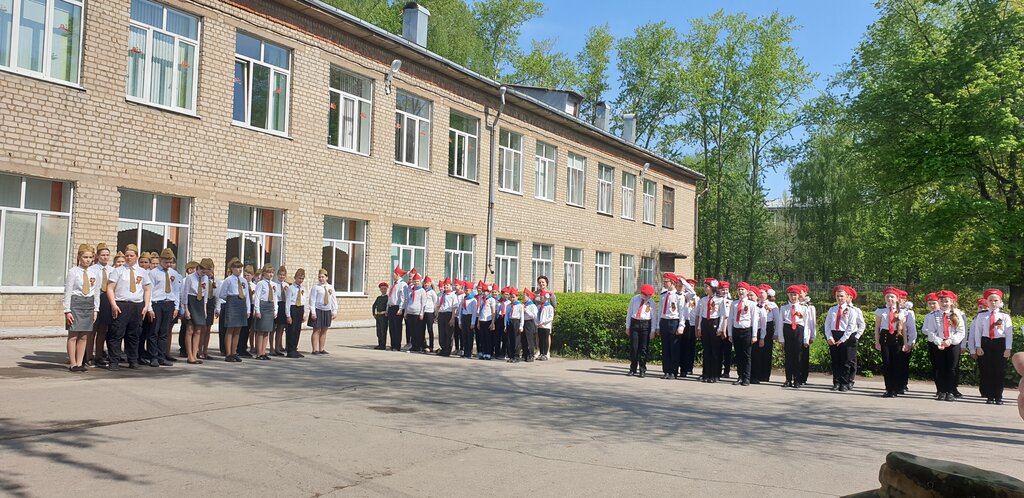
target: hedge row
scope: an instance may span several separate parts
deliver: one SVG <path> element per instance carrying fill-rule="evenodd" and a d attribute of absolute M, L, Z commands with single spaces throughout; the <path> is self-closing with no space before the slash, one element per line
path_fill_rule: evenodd
<path fill-rule="evenodd" d="M 624 295 L 574 293 L 558 295 L 558 306 L 555 312 L 553 350 L 564 356 L 575 356 L 599 359 L 629 359 L 629 342 L 625 332 L 625 317 L 631 296 Z M 865 311 L 864 316 L 867 328 L 859 342 L 858 353 L 858 372 L 864 375 L 881 375 L 882 367 L 880 354 L 874 348 L 875 305 L 859 305 Z M 910 369 L 912 377 L 920 379 L 932 379 L 932 369 L 926 341 L 920 335 L 911 356 Z M 822 339 L 823 320 L 818 319 L 818 339 L 812 344 L 810 350 L 810 367 L 812 371 L 827 372 L 831 369 L 827 342 Z M 961 362 L 961 382 L 965 384 L 978 384 L 978 375 L 976 361 L 965 354 Z M 1024 317 L 1014 317 L 1014 352 L 1024 351 L 1024 342 L 1019 334 Z M 649 356 L 655 363 L 660 362 L 661 354 L 660 340 L 651 341 Z M 1006 386 L 1016 386 L 1020 378 L 1013 368 L 1007 368 Z M 783 368 L 783 357 L 780 345 L 776 344 L 775 367 Z M 921 330 L 925 314 L 919 305 L 915 311 L 919 331 Z M 824 317 L 831 304 L 816 304 L 819 317 Z M 697 359 L 701 360 L 701 349 L 698 342 Z M 974 313 L 967 312 L 969 319 Z"/>

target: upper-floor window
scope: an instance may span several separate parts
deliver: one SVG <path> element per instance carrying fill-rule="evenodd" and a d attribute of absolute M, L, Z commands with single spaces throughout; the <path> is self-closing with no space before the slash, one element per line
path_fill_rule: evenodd
<path fill-rule="evenodd" d="M 499 188 L 504 191 L 515 193 L 521 193 L 522 173 L 522 135 L 508 130 L 502 129 L 500 133 L 499 142 Z"/>
<path fill-rule="evenodd" d="M 571 205 L 582 207 L 584 203 L 584 194 L 585 184 L 584 182 L 586 161 L 584 157 L 573 153 L 569 153 L 567 167 L 567 181 L 566 202 Z"/>
<path fill-rule="evenodd" d="M 456 112 L 450 112 L 448 175 L 476 182 L 478 178 L 478 140 L 479 120 Z"/>
<path fill-rule="evenodd" d="M 329 106 L 328 141 L 329 145 L 344 150 L 369 155 L 370 145 L 373 84 L 369 78 L 362 77 L 331 65 L 329 83 Z"/>
<path fill-rule="evenodd" d="M 663 201 L 662 220 L 664 228 L 674 228 L 674 189 L 669 187 L 663 187 Z"/>
<path fill-rule="evenodd" d="M 598 171 L 597 212 L 607 214 L 612 214 L 612 206 L 614 179 L 614 168 L 603 164 L 598 164 Z"/>
<path fill-rule="evenodd" d="M 536 197 L 540 199 L 551 201 L 555 200 L 555 188 L 556 162 L 557 150 L 555 146 L 538 141 L 536 145 Z"/>
<path fill-rule="evenodd" d="M 129 34 L 127 94 L 129 100 L 138 101 L 170 109 L 194 114 L 195 108 L 197 83 L 196 72 L 198 63 L 200 19 L 187 13 L 146 0 L 132 0 Z"/>
<path fill-rule="evenodd" d="M 278 45 L 238 31 L 236 37 L 233 108 L 233 121 L 237 124 L 282 135 L 286 135 L 289 109 L 290 67 L 291 51 Z"/>
<path fill-rule="evenodd" d="M 643 180 L 643 223 L 654 224 L 655 216 L 655 203 L 656 187 L 655 183 L 649 180 Z"/>
<path fill-rule="evenodd" d="M 395 159 L 397 163 L 424 169 L 429 169 L 430 125 L 431 102 L 404 92 L 398 91 L 397 96 L 395 131 Z"/>
<path fill-rule="evenodd" d="M 622 174 L 621 212 L 621 218 L 634 220 L 635 198 L 636 176 L 630 173 L 624 171 Z"/>
<path fill-rule="evenodd" d="M 0 0 L 0 68 L 42 79 L 79 84 L 82 49 L 83 19 L 83 2 L 79 0 Z"/>

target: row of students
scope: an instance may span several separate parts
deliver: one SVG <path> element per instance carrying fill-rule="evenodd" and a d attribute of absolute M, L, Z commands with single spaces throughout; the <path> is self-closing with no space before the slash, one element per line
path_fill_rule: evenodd
<path fill-rule="evenodd" d="M 441 356 L 459 356 L 471 359 L 476 345 L 476 358 L 484 360 L 501 359 L 512 362 L 550 359 L 551 325 L 554 319 L 555 297 L 547 288 L 547 276 L 538 277 L 538 293 L 528 289 L 523 290 L 525 301 L 519 299 L 520 291 L 512 287 L 499 288 L 497 284 L 480 281 L 475 286 L 470 282 L 447 278 L 439 282 L 436 290 L 430 277 L 422 277 L 416 269 L 406 271 L 396 265 L 391 286 L 386 281 L 379 284 L 380 294 L 371 309 L 377 323 L 378 350 L 405 351 L 422 353 L 433 352 Z M 438 349 L 434 348 L 434 325 L 438 328 Z M 404 324 L 406 344 L 402 347 L 402 328 Z"/>

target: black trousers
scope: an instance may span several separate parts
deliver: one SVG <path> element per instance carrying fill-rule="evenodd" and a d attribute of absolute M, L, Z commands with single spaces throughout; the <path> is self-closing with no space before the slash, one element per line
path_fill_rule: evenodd
<path fill-rule="evenodd" d="M 752 336 L 752 328 L 733 328 L 732 345 L 735 351 L 735 356 L 737 375 L 740 381 L 750 382 L 751 378 L 751 354 L 752 346 L 751 342 Z"/>
<path fill-rule="evenodd" d="M 461 326 L 460 328 L 462 336 L 462 345 L 463 357 L 472 357 L 474 338 L 474 333 L 472 320 L 473 318 L 471 314 L 461 314 Z"/>
<path fill-rule="evenodd" d="M 646 366 L 651 327 L 651 320 L 631 320 L 629 332 L 631 348 L 630 353 L 630 367 L 629 371 L 633 373 L 640 372 L 645 373 L 647 369 Z"/>
<path fill-rule="evenodd" d="M 175 307 L 173 301 L 167 300 L 151 304 L 155 317 L 153 321 L 152 331 L 150 335 L 147 339 L 147 349 L 152 359 L 167 359 L 166 351 L 169 344 L 170 335 L 173 322 Z"/>
<path fill-rule="evenodd" d="M 733 361 L 732 346 L 731 342 L 726 338 L 721 338 L 720 341 L 721 360 L 722 376 L 729 376 Z"/>
<path fill-rule="evenodd" d="M 179 354 L 180 357 L 184 357 L 187 356 L 186 351 L 186 327 L 191 327 L 191 325 L 188 321 L 184 320 L 184 313 L 180 314 L 181 322 L 180 320 L 181 325 L 178 336 Z"/>
<path fill-rule="evenodd" d="M 462 338 L 461 322 L 459 317 L 461 316 L 457 309 L 453 312 L 454 322 L 451 328 L 451 334 L 454 339 L 454 350 L 461 350 Z"/>
<path fill-rule="evenodd" d="M 766 325 L 766 335 L 763 340 L 765 345 L 760 347 L 760 340 L 757 346 L 752 346 L 751 369 L 751 378 L 760 382 L 768 382 L 770 379 L 774 357 L 774 346 L 775 342 L 774 333 L 774 322 L 768 322 Z"/>
<path fill-rule="evenodd" d="M 840 386 L 848 384 L 847 376 L 848 362 L 846 355 L 848 350 L 845 343 L 843 344 L 829 345 L 830 361 L 830 366 L 832 373 L 834 386 Z M 845 332 L 832 330 L 834 331 L 825 332 L 830 335 L 834 341 L 838 341 Z M 851 335 L 850 340 L 855 340 Z"/>
<path fill-rule="evenodd" d="M 143 302 L 137 303 L 126 301 L 117 301 L 116 303 L 121 312 L 108 329 L 106 338 L 108 359 L 113 362 L 117 362 L 120 356 L 126 355 L 130 364 L 139 362 L 138 351 L 138 346 L 141 330 Z M 122 340 L 125 345 L 122 349 Z"/>
<path fill-rule="evenodd" d="M 442 312 L 438 314 L 437 322 L 440 354 L 443 356 L 450 356 L 452 349 L 452 335 L 456 327 L 449 325 L 452 317 L 452 312 Z"/>
<path fill-rule="evenodd" d="M 154 320 L 150 318 L 147 313 L 143 318 L 137 344 L 137 358 L 142 361 L 149 361 L 151 357 L 147 347 L 154 334 L 154 330 L 153 326 Z"/>
<path fill-rule="evenodd" d="M 519 358 L 522 354 L 522 345 L 519 330 L 521 319 L 511 319 L 509 323 L 505 328 L 505 353 L 508 359 L 512 359 Z"/>
<path fill-rule="evenodd" d="M 684 328 L 684 334 L 679 337 L 678 345 L 679 353 L 679 364 L 678 375 L 688 374 L 692 375 L 696 356 L 696 338 L 695 327 L 691 324 L 687 324 Z"/>
<path fill-rule="evenodd" d="M 378 344 L 377 346 L 380 348 L 386 348 L 387 339 L 388 331 L 388 320 L 386 316 L 381 317 L 375 317 L 376 325 L 376 332 Z"/>
<path fill-rule="evenodd" d="M 304 306 L 291 306 L 290 311 L 292 322 L 286 329 L 286 349 L 287 353 L 297 353 L 298 342 L 300 338 L 301 330 L 305 308 Z"/>
<path fill-rule="evenodd" d="M 806 384 L 808 379 L 809 373 L 809 347 L 807 348 L 803 348 L 803 352 L 800 358 L 799 369 L 799 374 L 797 380 L 802 384 Z M 801 344 L 802 342 L 802 336 L 801 338 Z"/>
<path fill-rule="evenodd" d="M 546 356 L 550 354 L 551 338 L 551 328 L 537 328 L 538 335 L 538 347 L 541 355 Z M 646 352 L 645 354 L 645 363 L 646 361 Z M 645 365 L 644 369 L 646 369 Z"/>
<path fill-rule="evenodd" d="M 800 382 L 801 367 L 803 360 L 807 355 L 808 348 L 804 348 L 804 326 L 798 326 L 794 329 L 792 325 L 783 324 L 783 334 L 785 358 L 785 362 L 786 382 Z"/>
<path fill-rule="evenodd" d="M 981 337 L 981 348 L 984 354 L 977 359 L 980 370 L 980 383 L 979 387 L 981 396 L 987 398 L 1002 399 L 1004 388 L 1004 379 L 1007 360 L 1003 356 L 1006 349 L 1006 338 L 991 339 L 987 337 Z"/>
<path fill-rule="evenodd" d="M 428 345 L 429 349 L 433 350 L 434 346 L 434 323 L 436 314 L 433 312 L 424 312 L 424 325 L 429 341 Z"/>
<path fill-rule="evenodd" d="M 523 357 L 525 361 L 532 362 L 533 360 L 533 355 L 536 350 L 537 332 L 536 322 L 533 320 L 526 320 L 523 324 L 523 331 L 521 340 L 523 341 Z"/>
<path fill-rule="evenodd" d="M 493 336 L 494 332 L 490 330 L 490 327 L 493 322 L 480 320 L 477 324 L 478 327 L 476 341 L 477 339 L 477 349 L 478 355 L 484 355 L 491 356 L 493 349 Z"/>
<path fill-rule="evenodd" d="M 935 343 L 929 343 L 929 350 L 932 362 L 935 368 L 936 373 L 935 380 L 936 388 L 939 393 L 951 393 L 956 389 L 955 378 L 955 374 L 961 350 L 958 344 L 951 345 L 941 351 Z"/>
<path fill-rule="evenodd" d="M 424 320 L 418 315 L 411 315 L 407 313 L 405 315 L 405 320 L 406 338 L 410 347 L 410 351 L 422 351 L 424 346 L 421 344 L 425 341 L 423 337 L 425 328 Z"/>
<path fill-rule="evenodd" d="M 904 388 L 906 382 L 902 380 L 901 371 L 903 336 L 896 334 L 891 334 L 886 330 L 879 330 L 879 342 L 881 346 L 880 354 L 882 361 L 882 365 L 885 388 L 887 393 L 894 393 Z"/>
<path fill-rule="evenodd" d="M 700 337 L 703 349 L 702 378 L 709 380 L 720 378 L 722 370 L 721 340 L 718 336 L 720 318 L 716 319 L 702 319 Z"/>
<path fill-rule="evenodd" d="M 852 386 L 855 380 L 858 363 L 858 349 L 859 339 L 855 334 L 851 334 L 851 336 L 843 346 L 845 349 L 844 353 L 845 363 L 845 382 L 848 386 Z"/>
<path fill-rule="evenodd" d="M 389 333 L 391 341 L 391 350 L 400 350 L 401 346 L 402 332 L 402 317 L 398 315 L 399 308 L 396 304 L 395 306 L 388 306 L 387 311 L 387 316 L 389 323 Z"/>
<path fill-rule="evenodd" d="M 493 341 L 492 344 L 493 355 L 496 357 L 500 357 L 507 356 L 506 348 L 505 319 L 506 318 L 499 315 L 495 317 L 494 323 L 495 325 L 495 330 L 492 334 Z"/>
<path fill-rule="evenodd" d="M 661 335 L 662 351 L 662 369 L 664 374 L 678 375 L 681 350 L 679 344 L 681 336 L 676 334 L 679 322 L 679 319 L 659 319 L 659 330 Z"/>

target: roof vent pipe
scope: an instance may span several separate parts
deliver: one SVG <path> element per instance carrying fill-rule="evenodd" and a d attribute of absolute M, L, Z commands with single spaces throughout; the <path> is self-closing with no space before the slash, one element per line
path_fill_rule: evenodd
<path fill-rule="evenodd" d="M 408 2 L 403 9 L 403 19 L 402 34 L 403 38 L 422 47 L 426 48 L 427 44 L 428 22 L 431 13 L 425 8 L 416 2 Z"/>
<path fill-rule="evenodd" d="M 631 113 L 623 115 L 623 121 L 622 139 L 630 143 L 635 143 L 636 139 L 636 115 Z"/>

